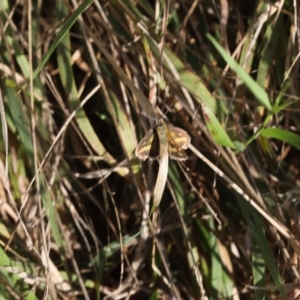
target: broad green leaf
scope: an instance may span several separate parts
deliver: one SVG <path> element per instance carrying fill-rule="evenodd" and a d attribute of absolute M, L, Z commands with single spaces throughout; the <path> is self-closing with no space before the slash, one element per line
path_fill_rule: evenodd
<path fill-rule="evenodd" d="M 298 149 L 300 149 L 300 136 L 294 133 L 283 129 L 275 128 L 265 128 L 267 129 L 263 129 L 261 133 L 263 137 L 274 138 L 280 140 L 289 144 L 293 146 Z"/>
<path fill-rule="evenodd" d="M 211 135 L 216 142 L 221 145 L 227 147 L 234 149 L 235 147 L 234 143 L 233 143 L 228 135 L 221 125 L 216 117 L 211 110 L 207 107 L 203 105 L 202 108 L 203 116 L 208 129 Z"/>
<path fill-rule="evenodd" d="M 165 52 L 170 61 L 176 69 L 179 75 L 181 84 L 190 91 L 195 98 L 199 104 L 203 104 L 210 108 L 211 111 L 215 113 L 216 111 L 216 101 L 207 88 L 205 83 L 201 79 L 201 78 L 190 69 L 187 68 L 179 58 L 178 56 L 173 53 L 170 49 L 166 47 Z M 168 62 L 164 60 L 165 67 L 171 71 Z"/>
<path fill-rule="evenodd" d="M 109 92 L 111 106 L 109 109 L 112 117 L 114 121 L 115 127 L 118 133 L 121 144 L 123 146 L 123 150 L 126 152 L 126 156 L 130 157 L 134 151 L 135 148 L 137 144 L 136 134 L 133 130 L 133 126 L 131 126 L 131 122 L 124 108 L 124 104 L 122 104 L 120 99 L 116 97 L 116 95 L 111 91 Z"/>
<path fill-rule="evenodd" d="M 10 264 L 10 259 L 5 252 L 1 246 L 0 247 L 0 266 L 10 266 L 11 262 Z"/>
<path fill-rule="evenodd" d="M 28 158 L 32 165 L 33 165 L 32 158 L 33 160 L 33 149 L 30 132 L 29 131 L 29 127 L 30 125 L 27 120 L 22 107 L 22 102 L 20 99 L 20 95 L 17 94 L 16 90 L 5 85 L 4 84 L 4 89 L 6 96 L 8 100 L 7 102 L 12 119 L 14 123 L 14 125 L 18 132 L 23 145 L 26 150 L 26 153 Z"/>

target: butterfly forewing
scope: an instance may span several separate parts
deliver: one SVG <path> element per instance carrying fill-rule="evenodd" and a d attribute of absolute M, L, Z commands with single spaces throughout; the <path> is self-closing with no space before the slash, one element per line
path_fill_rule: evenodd
<path fill-rule="evenodd" d="M 170 140 L 171 139 L 175 142 L 178 147 L 182 149 L 186 149 L 189 147 L 191 138 L 190 137 L 188 133 L 182 129 L 174 126 L 173 125 L 169 125 L 168 127 L 170 136 Z"/>
<path fill-rule="evenodd" d="M 158 157 L 159 156 L 158 147 L 158 142 L 156 133 L 151 128 L 146 134 L 138 144 L 136 148 L 135 153 L 138 158 L 142 160 L 146 160 L 147 158 L 154 159 Z"/>
<path fill-rule="evenodd" d="M 168 132 L 169 136 L 168 141 L 169 139 L 169 147 L 168 149 L 170 158 L 176 160 L 183 161 L 187 159 L 188 159 L 188 155 L 186 153 L 183 149 L 189 148 L 188 147 L 190 143 L 190 136 L 183 130 L 177 127 L 170 125 L 168 127 Z"/>
<path fill-rule="evenodd" d="M 157 159 L 159 156 L 159 142 L 157 134 L 154 130 L 153 132 L 153 138 L 149 154 L 149 159 L 152 160 Z"/>

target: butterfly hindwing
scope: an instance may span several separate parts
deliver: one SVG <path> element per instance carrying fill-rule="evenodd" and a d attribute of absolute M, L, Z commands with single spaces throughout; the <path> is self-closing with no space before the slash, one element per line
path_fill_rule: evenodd
<path fill-rule="evenodd" d="M 169 141 L 168 149 L 169 157 L 172 159 L 182 161 L 188 159 L 188 156 L 184 150 L 178 146 L 178 144 L 172 139 L 174 138 L 170 138 Z"/>

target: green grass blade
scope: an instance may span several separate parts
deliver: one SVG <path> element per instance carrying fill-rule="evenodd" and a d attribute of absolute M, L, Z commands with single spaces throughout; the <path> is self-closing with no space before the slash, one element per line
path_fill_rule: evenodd
<path fill-rule="evenodd" d="M 207 107 L 203 105 L 202 110 L 204 119 L 208 129 L 211 135 L 216 142 L 221 145 L 227 147 L 231 147 L 229 148 L 235 149 L 235 146 L 228 135 L 221 125 L 212 111 Z"/>
<path fill-rule="evenodd" d="M 267 267 L 275 283 L 279 289 L 282 295 L 284 295 L 285 291 L 283 286 L 283 282 L 275 261 L 265 236 L 264 227 L 263 223 L 260 218 L 257 211 L 246 201 L 238 195 L 236 195 L 239 203 L 240 207 L 252 236 L 261 254 L 261 260 L 263 260 Z M 259 269 L 256 270 L 259 271 Z"/>
<path fill-rule="evenodd" d="M 31 140 L 31 136 L 29 131 L 28 129 L 30 124 L 28 123 L 28 119 L 24 113 L 24 110 L 21 104 L 22 102 L 19 95 L 18 95 L 16 90 L 5 85 L 4 86 L 4 90 L 8 100 L 7 106 L 8 104 L 9 111 L 15 127 L 18 132 L 23 145 L 26 151 L 27 157 L 31 163 L 32 167 L 33 165 L 33 148 Z"/>
<path fill-rule="evenodd" d="M 272 106 L 270 102 L 269 98 L 266 92 L 261 86 L 257 84 L 251 76 L 245 72 L 241 66 L 226 52 L 210 34 L 207 34 L 207 37 L 218 51 L 223 58 L 237 74 L 243 81 L 259 102 L 262 105 L 266 108 L 270 110 L 272 110 Z"/>
<path fill-rule="evenodd" d="M 282 141 L 289 144 L 298 149 L 300 149 L 300 136 L 294 133 L 283 129 L 277 128 L 266 128 L 261 131 L 262 136 L 269 138 L 274 138 Z"/>
<path fill-rule="evenodd" d="M 90 5 L 95 1 L 93 0 L 86 0 L 82 2 L 82 3 L 71 15 L 64 25 L 59 31 L 57 35 L 51 45 L 48 51 L 44 56 L 39 64 L 35 70 L 33 74 L 33 79 L 36 78 L 36 77 L 45 65 L 56 48 L 63 38 L 69 31 L 72 26 L 77 20 L 80 15 L 86 10 L 87 10 Z"/>

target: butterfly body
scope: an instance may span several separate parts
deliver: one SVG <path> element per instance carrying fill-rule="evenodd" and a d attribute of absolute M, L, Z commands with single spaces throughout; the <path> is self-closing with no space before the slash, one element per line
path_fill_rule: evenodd
<path fill-rule="evenodd" d="M 187 132 L 180 128 L 176 127 L 170 124 L 168 126 L 163 119 L 161 118 L 155 120 L 154 128 L 147 132 L 147 133 L 138 144 L 135 152 L 136 156 L 145 161 L 148 158 L 153 159 L 167 155 L 172 159 L 183 161 L 189 158 L 184 150 L 188 148 L 190 143 L 190 137 Z"/>

